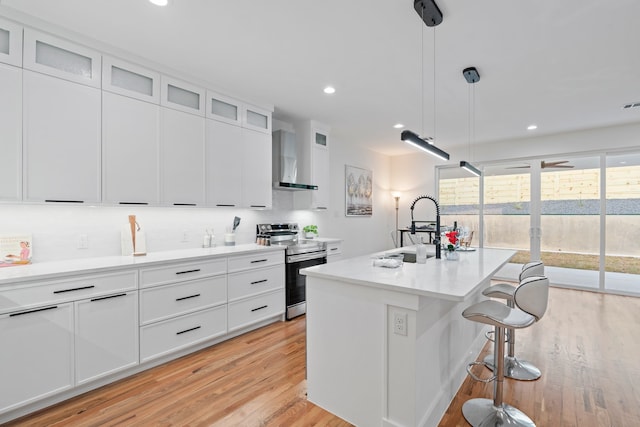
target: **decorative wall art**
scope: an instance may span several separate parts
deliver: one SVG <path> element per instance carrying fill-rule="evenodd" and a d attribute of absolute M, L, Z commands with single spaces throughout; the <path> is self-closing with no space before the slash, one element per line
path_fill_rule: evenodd
<path fill-rule="evenodd" d="M 346 216 L 372 216 L 372 198 L 373 194 L 372 175 L 372 171 L 345 164 L 345 176 Z"/>

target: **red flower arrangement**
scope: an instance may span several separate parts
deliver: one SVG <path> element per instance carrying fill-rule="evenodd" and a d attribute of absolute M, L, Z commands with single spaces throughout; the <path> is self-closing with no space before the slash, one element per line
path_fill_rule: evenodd
<path fill-rule="evenodd" d="M 451 231 L 444 234 L 448 238 L 449 242 L 447 246 L 447 250 L 451 251 L 455 251 L 456 245 L 459 239 L 458 238 L 458 231 Z"/>

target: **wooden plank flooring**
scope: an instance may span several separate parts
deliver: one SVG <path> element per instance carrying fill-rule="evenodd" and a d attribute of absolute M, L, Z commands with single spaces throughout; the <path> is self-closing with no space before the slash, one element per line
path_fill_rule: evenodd
<path fill-rule="evenodd" d="M 351 425 L 306 401 L 305 364 L 305 316 L 290 322 L 280 322 L 182 358 L 38 412 L 7 425 L 13 426 L 347 426 Z M 505 401 L 523 410 L 540 426 L 589 426 L 640 427 L 640 298 L 626 297 L 552 288 L 548 310 L 544 318 L 531 328 L 517 332 L 517 354 L 535 363 L 543 372 L 542 378 L 534 382 L 504 381 Z M 468 426 L 461 413 L 461 405 L 471 397 L 491 397 L 493 384 L 476 383 L 467 377 L 439 426 Z M 478 359 L 482 359 L 489 349 L 488 344 Z"/>

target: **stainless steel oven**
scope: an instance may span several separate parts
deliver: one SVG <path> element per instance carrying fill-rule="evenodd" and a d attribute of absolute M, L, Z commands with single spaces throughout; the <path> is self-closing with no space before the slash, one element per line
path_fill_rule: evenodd
<path fill-rule="evenodd" d="M 271 245 L 281 245 L 286 246 L 285 253 L 286 307 L 286 319 L 288 320 L 306 313 L 306 277 L 300 274 L 300 270 L 304 268 L 327 263 L 327 254 L 326 243 L 312 240 L 298 240 L 298 224 L 292 223 L 278 223 L 276 224 L 257 224 L 257 236 L 268 239 Z"/>
<path fill-rule="evenodd" d="M 300 315 L 306 313 L 306 276 L 300 274 L 300 269 L 327 263 L 326 250 L 323 252 L 319 252 L 307 254 L 291 255 L 286 257 L 286 307 L 287 305 L 286 317 L 288 320 Z"/>

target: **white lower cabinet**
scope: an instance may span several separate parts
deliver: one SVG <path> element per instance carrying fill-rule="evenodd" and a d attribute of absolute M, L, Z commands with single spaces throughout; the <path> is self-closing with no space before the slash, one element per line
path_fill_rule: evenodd
<path fill-rule="evenodd" d="M 193 345 L 203 341 L 224 335 L 227 331 L 227 305 L 220 306 L 177 317 L 169 320 L 155 323 L 140 328 L 140 357 L 142 363 Z"/>
<path fill-rule="evenodd" d="M 74 384 L 74 344 L 73 303 L 67 303 L 40 307 L 25 311 L 18 311 L 0 315 L 0 374 L 0 413 L 15 408 L 72 388 Z"/>
<path fill-rule="evenodd" d="M 202 309 L 227 303 L 227 288 L 225 276 L 219 276 L 170 285 L 154 287 L 140 290 L 140 323 L 144 325 Z"/>
<path fill-rule="evenodd" d="M 335 241 L 333 242 L 327 242 L 327 262 L 333 262 L 338 261 L 342 259 L 342 241 Z"/>
<path fill-rule="evenodd" d="M 138 364 L 138 291 L 133 291 L 75 302 L 75 323 L 76 383 L 81 384 L 111 374 Z"/>
<path fill-rule="evenodd" d="M 280 289 L 275 291 L 230 303 L 228 307 L 229 327 L 229 331 L 231 331 L 245 327 L 249 325 L 284 313 L 285 309 L 285 289 Z"/>

